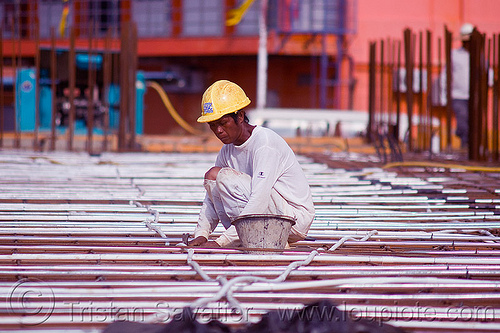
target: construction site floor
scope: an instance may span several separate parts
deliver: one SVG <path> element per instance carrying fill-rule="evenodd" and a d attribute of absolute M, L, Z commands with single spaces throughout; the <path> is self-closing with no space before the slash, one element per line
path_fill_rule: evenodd
<path fill-rule="evenodd" d="M 368 321 L 380 327 L 388 325 L 410 332 L 500 332 L 500 170 L 493 164 L 467 162 L 463 153 L 431 155 L 424 153 L 403 154 L 403 161 L 386 160 L 372 146 L 357 138 L 287 138 L 297 155 L 312 188 L 316 216 L 307 238 L 281 251 L 267 250 L 255 255 L 244 248 L 209 249 L 185 247 L 186 236 L 193 233 L 204 195 L 203 174 L 214 162 L 220 144 L 214 137 L 151 136 L 137 138 L 142 151 L 122 152 L 48 151 L 47 146 L 39 151 L 30 150 L 32 139 L 25 136 L 19 149 L 10 148 L 10 138 L 5 138 L 0 158 L 0 299 L 0 326 L 2 331 L 57 332 L 100 332 L 112 322 L 168 323 L 186 307 L 191 307 L 201 323 L 215 318 L 235 330 L 257 322 L 269 311 L 297 310 L 318 300 L 329 300 L 352 321 Z M 217 237 L 224 229 L 219 225 L 212 236 Z M 75 141 L 83 148 L 83 139 Z"/>

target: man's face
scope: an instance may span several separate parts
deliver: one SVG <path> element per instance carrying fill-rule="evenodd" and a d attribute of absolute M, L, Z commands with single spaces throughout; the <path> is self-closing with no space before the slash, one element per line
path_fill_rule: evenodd
<path fill-rule="evenodd" d="M 236 122 L 230 114 L 225 115 L 219 119 L 208 123 L 210 128 L 220 141 L 226 144 L 234 143 L 240 136 L 242 131 L 242 127 L 240 122 Z"/>

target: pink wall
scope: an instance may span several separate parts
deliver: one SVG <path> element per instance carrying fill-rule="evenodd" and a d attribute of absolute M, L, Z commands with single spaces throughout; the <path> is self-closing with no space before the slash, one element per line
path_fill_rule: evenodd
<path fill-rule="evenodd" d="M 358 0 L 358 29 L 357 34 L 349 39 L 349 54 L 353 57 L 356 64 L 355 75 L 357 82 L 354 99 L 354 109 L 361 110 L 368 110 L 368 84 L 367 65 L 369 53 L 369 42 L 389 39 L 394 40 L 403 40 L 403 29 L 410 28 L 415 33 L 424 32 L 424 36 L 427 30 L 433 32 L 435 61 L 437 62 L 437 37 L 442 38 L 445 24 L 452 31 L 456 46 L 459 42 L 458 38 L 460 26 L 467 21 L 474 24 L 480 32 L 485 33 L 491 38 L 495 34 L 500 33 L 500 0 L 370 0 Z"/>

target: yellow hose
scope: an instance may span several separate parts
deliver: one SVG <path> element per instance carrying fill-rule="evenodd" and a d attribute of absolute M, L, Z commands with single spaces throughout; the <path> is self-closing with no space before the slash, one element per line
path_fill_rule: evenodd
<path fill-rule="evenodd" d="M 414 161 L 412 162 L 401 162 L 389 163 L 383 166 L 384 170 L 386 168 L 400 167 L 409 166 L 432 167 L 462 169 L 470 171 L 485 172 L 500 172 L 500 167 L 491 167 L 471 166 L 467 165 L 449 164 L 442 163 L 424 162 L 420 162 Z"/>
<path fill-rule="evenodd" d="M 196 129 L 191 126 L 183 119 L 181 117 L 177 112 L 171 103 L 167 95 L 164 90 L 157 82 L 151 81 L 147 81 L 146 83 L 148 87 L 155 89 L 158 93 L 168 111 L 172 117 L 183 129 L 192 134 L 197 135 L 203 135 L 204 133 Z"/>

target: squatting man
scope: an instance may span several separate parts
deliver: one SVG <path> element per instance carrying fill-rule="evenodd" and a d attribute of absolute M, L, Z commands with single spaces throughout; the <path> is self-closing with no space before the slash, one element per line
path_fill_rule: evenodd
<path fill-rule="evenodd" d="M 284 139 L 271 130 L 263 127 L 249 124 L 244 108 L 250 104 L 250 100 L 240 86 L 227 80 L 221 80 L 212 84 L 203 94 L 201 106 L 203 111 L 197 122 L 207 123 L 217 138 L 224 144 L 216 159 L 215 165 L 206 172 L 204 179 L 206 194 L 194 233 L 194 239 L 188 243 L 192 246 L 217 247 L 232 247 L 240 244 L 236 228 L 231 222 L 241 216 L 260 214 L 284 215 L 295 219 L 295 223 L 290 232 L 288 242 L 292 243 L 304 239 L 313 221 L 315 212 L 310 189 L 306 177 L 293 152 Z M 208 241 L 209 237 L 220 221 L 226 229 L 215 241 Z"/>

